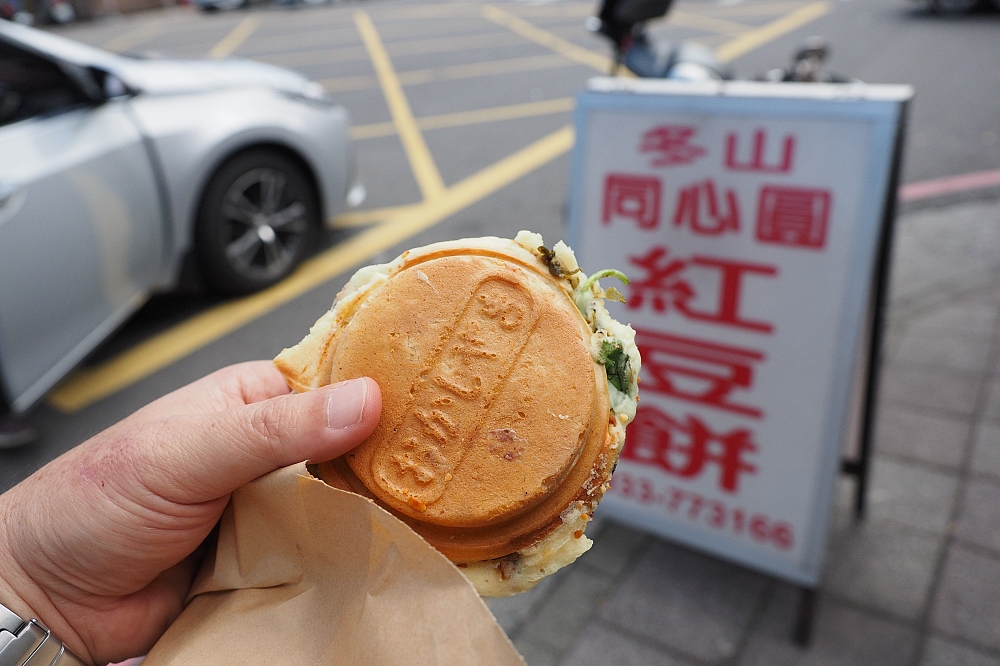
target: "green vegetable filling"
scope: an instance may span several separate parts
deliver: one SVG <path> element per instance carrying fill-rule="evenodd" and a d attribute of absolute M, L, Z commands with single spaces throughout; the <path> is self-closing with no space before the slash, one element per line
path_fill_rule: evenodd
<path fill-rule="evenodd" d="M 620 342 L 606 339 L 602 343 L 598 360 L 605 365 L 609 383 L 624 394 L 628 395 L 630 383 L 629 359 Z"/>
<path fill-rule="evenodd" d="M 585 280 L 578 288 L 579 291 L 584 292 L 595 282 L 599 279 L 606 277 L 614 277 L 622 281 L 625 285 L 629 285 L 629 280 L 625 274 L 615 269 L 604 269 L 595 273 Z"/>

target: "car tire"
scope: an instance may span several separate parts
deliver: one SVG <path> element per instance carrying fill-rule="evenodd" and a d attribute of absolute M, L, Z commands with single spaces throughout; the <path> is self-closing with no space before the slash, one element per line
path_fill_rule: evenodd
<path fill-rule="evenodd" d="M 247 294 L 272 285 L 286 277 L 309 251 L 317 237 L 319 212 L 316 193 L 311 180 L 300 165 L 280 152 L 266 149 L 255 149 L 237 155 L 221 166 L 207 184 L 199 209 L 195 232 L 195 247 L 200 269 L 207 287 L 217 293 L 228 295 Z"/>
<path fill-rule="evenodd" d="M 948 15 L 960 15 L 969 13 L 979 6 L 981 0 L 930 0 L 930 7 L 931 11 L 937 14 Z"/>

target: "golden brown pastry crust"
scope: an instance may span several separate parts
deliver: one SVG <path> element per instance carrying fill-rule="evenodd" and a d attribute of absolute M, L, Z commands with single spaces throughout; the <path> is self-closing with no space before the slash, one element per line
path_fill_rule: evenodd
<path fill-rule="evenodd" d="M 539 579 L 558 568 L 545 560 L 555 553 L 571 562 L 590 546 L 582 530 L 605 490 L 622 444 L 624 426 L 615 422 L 609 408 L 607 378 L 602 365 L 594 361 L 588 347 L 592 331 L 573 303 L 566 281 L 552 277 L 538 256 L 509 241 L 476 238 L 407 252 L 383 274 L 373 274 L 340 294 L 334 309 L 322 317 L 300 344 L 281 353 L 274 363 L 299 392 L 344 379 L 365 375 L 374 377 L 383 389 L 384 411 L 377 433 L 348 456 L 309 468 L 330 485 L 368 496 L 401 519 L 462 568 L 483 594 L 508 594 L 530 588 Z M 517 560 L 533 569 L 522 572 Z"/>

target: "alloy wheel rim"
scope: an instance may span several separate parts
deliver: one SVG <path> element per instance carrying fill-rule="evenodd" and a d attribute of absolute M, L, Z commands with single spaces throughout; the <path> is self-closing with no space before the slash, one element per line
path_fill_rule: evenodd
<path fill-rule="evenodd" d="M 307 208 L 289 185 L 286 174 L 279 170 L 270 168 L 258 168 L 247 172 L 234 181 L 225 194 L 222 206 L 222 238 L 225 257 L 230 266 L 241 275 L 256 280 L 270 280 L 285 273 L 299 256 L 308 231 Z"/>

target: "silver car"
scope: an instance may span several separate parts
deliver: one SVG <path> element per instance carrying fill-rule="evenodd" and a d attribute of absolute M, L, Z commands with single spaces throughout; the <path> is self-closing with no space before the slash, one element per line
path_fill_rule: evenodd
<path fill-rule="evenodd" d="M 240 295 L 271 285 L 289 273 L 316 238 L 323 222 L 363 197 L 363 187 L 354 183 L 346 111 L 331 102 L 320 86 L 290 71 L 248 61 L 191 61 L 145 60 L 116 55 L 21 25 L 0 21 L 0 377 L 7 410 L 23 413 L 156 292 L 170 290 L 192 270 L 215 292 Z"/>

